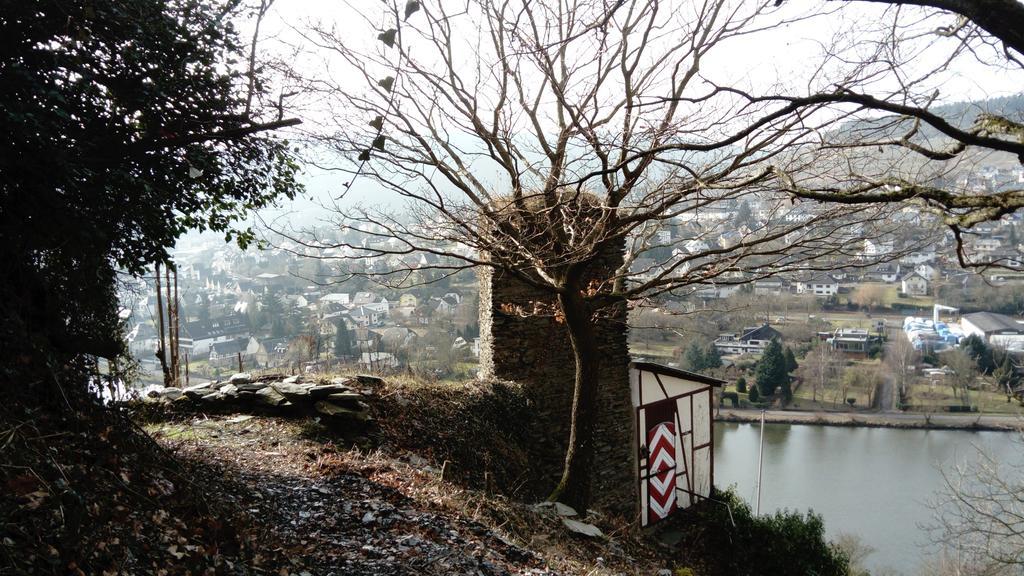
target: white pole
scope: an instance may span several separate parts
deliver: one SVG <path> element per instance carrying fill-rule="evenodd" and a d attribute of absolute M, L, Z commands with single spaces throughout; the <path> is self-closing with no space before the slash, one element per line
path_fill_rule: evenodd
<path fill-rule="evenodd" d="M 766 410 L 762 409 L 761 414 L 760 442 L 759 447 L 757 486 L 755 512 L 755 516 L 760 516 L 761 492 L 762 479 L 763 457 L 764 432 L 765 416 Z"/>

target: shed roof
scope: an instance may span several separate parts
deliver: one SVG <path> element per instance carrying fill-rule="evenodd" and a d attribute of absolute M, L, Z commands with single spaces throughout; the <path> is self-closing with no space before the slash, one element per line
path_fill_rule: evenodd
<path fill-rule="evenodd" d="M 989 312 L 977 312 L 964 315 L 963 318 L 986 333 L 991 332 L 1000 332 L 1009 331 L 1024 334 L 1024 324 L 1019 323 L 1013 318 L 1006 315 Z"/>
<path fill-rule="evenodd" d="M 723 386 L 727 381 L 659 364 L 644 362 L 633 362 L 629 365 L 634 369 L 652 372 L 665 375 L 716 386 Z"/>

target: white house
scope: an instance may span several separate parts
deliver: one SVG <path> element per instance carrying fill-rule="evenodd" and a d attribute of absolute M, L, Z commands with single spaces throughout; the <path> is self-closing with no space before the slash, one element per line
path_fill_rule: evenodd
<path fill-rule="evenodd" d="M 350 302 L 350 295 L 347 293 L 330 293 L 322 296 L 320 299 L 320 303 L 330 303 L 344 305 L 348 305 Z"/>
<path fill-rule="evenodd" d="M 839 287 L 838 282 L 833 278 L 826 274 L 818 274 L 803 278 L 797 281 L 797 294 L 812 294 L 818 297 L 825 297 L 837 295 Z"/>
<path fill-rule="evenodd" d="M 885 256 L 894 252 L 894 244 L 890 241 L 881 242 L 869 239 L 865 239 L 862 246 L 861 255 L 865 258 L 872 258 Z"/>
<path fill-rule="evenodd" d="M 358 363 L 360 368 L 369 371 L 378 371 L 397 368 L 400 365 L 397 359 L 393 354 L 386 352 L 363 352 L 360 356 Z"/>
<path fill-rule="evenodd" d="M 740 335 L 732 334 L 722 334 L 712 343 L 721 354 L 761 354 L 773 339 L 782 339 L 782 334 L 767 324 L 760 326 L 746 327 Z"/>
<path fill-rule="evenodd" d="M 899 262 L 914 266 L 934 261 L 937 256 L 934 248 L 926 248 L 919 251 L 915 251 L 902 257 Z"/>
<path fill-rule="evenodd" d="M 929 280 L 916 270 L 904 276 L 901 280 L 901 292 L 910 295 L 927 295 L 929 288 Z"/>
<path fill-rule="evenodd" d="M 355 325 L 366 327 L 366 326 L 377 325 L 380 323 L 382 317 L 382 313 L 364 306 L 360 306 L 353 309 L 349 312 L 349 316 Z"/>
<path fill-rule="evenodd" d="M 389 313 L 390 309 L 390 302 L 384 297 L 377 297 L 374 301 L 363 304 L 363 307 L 378 312 L 386 317 Z"/>
<path fill-rule="evenodd" d="M 939 272 L 939 268 L 927 263 L 922 263 L 914 266 L 914 271 L 916 272 L 929 281 L 934 281 Z"/>

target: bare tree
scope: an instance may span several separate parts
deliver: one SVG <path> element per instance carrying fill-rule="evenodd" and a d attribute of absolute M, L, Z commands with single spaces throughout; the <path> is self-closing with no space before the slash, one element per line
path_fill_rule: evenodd
<path fill-rule="evenodd" d="M 955 398 L 960 400 L 961 405 L 970 406 L 969 390 L 975 386 L 978 376 L 977 363 L 963 349 L 955 349 L 944 353 L 940 357 L 948 366 L 953 373 L 945 376 L 949 381 Z"/>
<path fill-rule="evenodd" d="M 896 387 L 900 405 L 907 405 L 909 398 L 909 385 L 912 380 L 912 374 L 908 374 L 912 369 L 915 356 L 915 352 L 911 343 L 901 331 L 886 347 L 885 356 L 885 361 L 889 368 L 889 372 Z"/>
<path fill-rule="evenodd" d="M 858 239 L 891 237 L 898 225 L 886 218 L 903 195 L 840 194 L 836 203 L 805 203 L 792 198 L 833 199 L 833 184 L 856 190 L 864 175 L 846 167 L 850 150 L 822 159 L 822 134 L 841 117 L 828 108 L 844 101 L 835 98 L 878 74 L 865 65 L 844 73 L 844 88 L 806 97 L 758 96 L 717 83 L 705 65 L 713 54 L 736 39 L 813 17 L 780 9 L 777 2 L 681 2 L 670 7 L 654 0 L 625 3 L 471 0 L 454 5 L 429 2 L 388 3 L 382 26 L 372 14 L 366 26 L 380 29 L 378 48 L 364 50 L 330 27 L 311 30 L 306 39 L 336 60 L 306 82 L 306 88 L 335 113 L 312 136 L 322 148 L 356 161 L 331 168 L 347 174 L 349 187 L 362 176 L 410 201 L 411 219 L 379 210 L 349 211 L 336 225 L 362 235 L 359 242 L 280 232 L 307 248 L 329 250 L 343 260 L 384 259 L 388 265 L 371 271 L 379 280 L 397 284 L 420 282 L 427 272 L 450 274 L 476 265 L 496 269 L 551 295 L 553 304 L 516 312 L 552 315 L 566 326 L 575 356 L 574 400 L 563 477 L 551 497 L 585 510 L 590 499 L 591 437 L 599 379 L 595 320 L 627 305 L 667 294 L 688 294 L 705 287 L 738 285 L 781 273 L 826 270 L 842 265 L 868 266 L 895 254 L 876 257 L 862 253 Z M 758 225 L 737 228 L 729 219 L 710 224 L 694 217 L 715 206 L 734 206 L 744 201 L 759 208 Z M 684 249 L 660 233 L 675 222 L 687 223 Z M 416 251 L 436 255 L 436 263 L 417 264 L 408 257 Z M 365 79 L 368 90 L 355 90 L 340 78 Z M 672 250 L 672 258 L 643 259 L 657 250 Z M 607 254 L 617 254 L 614 271 L 605 270 Z M 367 273 L 348 266 L 349 274 Z"/>
<path fill-rule="evenodd" d="M 876 284 L 865 284 L 857 287 L 850 298 L 851 301 L 867 309 L 868 313 L 884 304 L 889 291 L 887 286 Z"/>
<path fill-rule="evenodd" d="M 803 375 L 804 381 L 812 386 L 812 402 L 818 402 L 819 391 L 822 394 L 830 382 L 834 382 L 842 377 L 842 360 L 827 341 L 818 340 L 803 359 L 799 369 Z"/>
<path fill-rule="evenodd" d="M 747 96 L 751 102 L 816 103 L 844 120 L 843 129 L 822 133 L 819 145 L 802 148 L 801 154 L 833 155 L 836 163 L 848 167 L 843 180 L 792 175 L 783 179 L 784 188 L 797 197 L 842 203 L 911 202 L 940 216 L 955 238 L 959 262 L 965 268 L 1007 265 L 1007 259 L 986 260 L 972 257 L 970 229 L 983 221 L 997 220 L 1024 207 L 1024 190 L 1019 185 L 978 194 L 966 187 L 959 178 L 984 158 L 1024 164 L 1024 126 L 1020 114 L 971 104 L 942 108 L 941 103 L 950 103 L 947 85 L 961 65 L 970 66 L 973 72 L 991 77 L 977 82 L 1002 82 L 1015 92 L 1024 79 L 1023 44 L 1019 23 L 1024 16 L 1024 6 L 1016 0 L 844 0 L 843 4 L 889 5 L 875 17 L 876 29 L 866 25 L 854 42 L 862 48 L 858 53 L 847 51 L 850 74 L 827 89 L 804 95 Z"/>
<path fill-rule="evenodd" d="M 1024 466 L 1000 461 L 983 449 L 978 448 L 974 462 L 957 464 L 949 470 L 942 468 L 943 486 L 931 504 L 935 521 L 929 528 L 932 540 L 944 548 L 946 561 L 952 561 L 956 568 L 954 573 L 964 575 L 1000 575 L 1019 574 L 1024 565 Z M 1024 450 L 1024 438 L 1018 436 L 1013 440 Z"/>

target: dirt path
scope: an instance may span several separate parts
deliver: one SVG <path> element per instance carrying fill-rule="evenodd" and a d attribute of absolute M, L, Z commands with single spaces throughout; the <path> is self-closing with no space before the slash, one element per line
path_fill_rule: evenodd
<path fill-rule="evenodd" d="M 423 473 L 413 466 L 374 465 L 374 460 L 302 438 L 299 426 L 291 422 L 266 418 L 226 417 L 181 424 L 159 424 L 149 428 L 154 437 L 183 457 L 199 460 L 222 469 L 224 476 L 241 487 L 237 501 L 248 504 L 250 513 L 280 540 L 274 553 L 283 553 L 294 565 L 293 575 L 391 575 L 448 574 L 498 575 L 515 574 L 553 574 L 536 554 L 515 546 L 484 525 L 448 512 L 442 514 L 403 493 L 401 486 L 414 475 Z"/>

